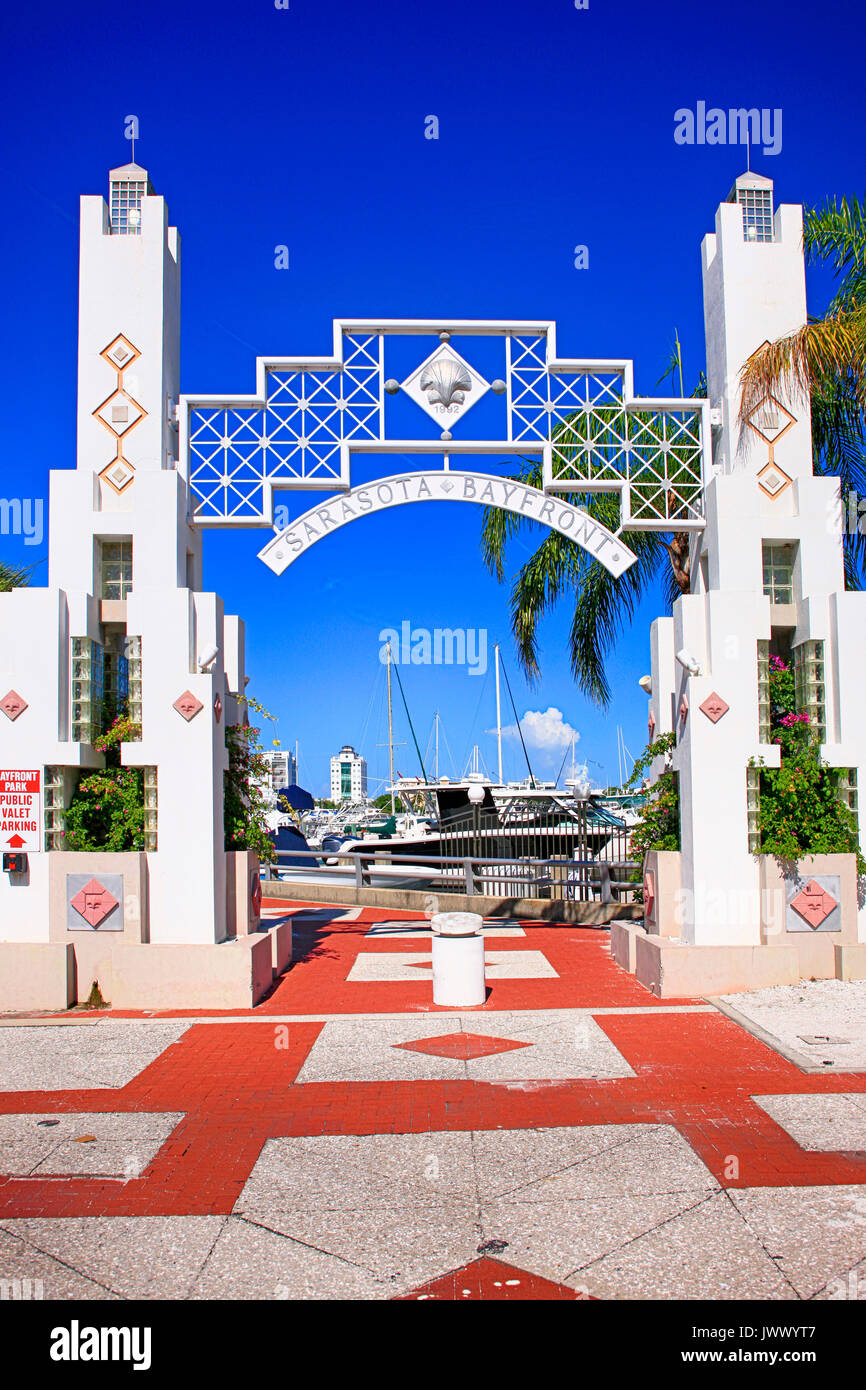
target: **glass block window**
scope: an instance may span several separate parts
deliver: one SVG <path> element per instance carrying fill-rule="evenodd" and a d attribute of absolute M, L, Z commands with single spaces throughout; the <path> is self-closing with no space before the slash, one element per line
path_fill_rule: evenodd
<path fill-rule="evenodd" d="M 107 719 L 120 714 L 126 715 L 140 727 L 142 715 L 141 637 L 127 637 L 121 633 L 112 633 L 106 640 L 104 659 L 104 691 Z"/>
<path fill-rule="evenodd" d="M 141 235 L 141 202 L 146 193 L 146 184 L 144 180 L 119 180 L 110 182 L 110 225 L 112 234 L 132 235 Z M 133 208 L 138 212 L 138 220 L 134 216 L 131 221 L 128 214 Z"/>
<path fill-rule="evenodd" d="M 129 696 L 129 685 L 128 662 L 123 652 L 124 639 L 120 637 L 113 637 L 106 642 L 104 658 L 104 681 L 105 697 L 116 713 L 127 709 Z"/>
<path fill-rule="evenodd" d="M 759 852 L 760 840 L 760 767 L 747 767 L 746 771 L 747 783 L 747 828 L 749 853 L 755 854 Z"/>
<path fill-rule="evenodd" d="M 817 729 L 820 743 L 826 742 L 826 691 L 824 675 L 824 642 L 819 640 L 803 642 L 794 648 L 795 699 L 798 711 L 809 715 L 813 724 Z"/>
<path fill-rule="evenodd" d="M 790 604 L 794 602 L 794 575 L 795 547 L 789 544 L 765 543 L 762 548 L 763 578 L 763 591 L 773 604 Z"/>
<path fill-rule="evenodd" d="M 764 744 L 770 743 L 771 726 L 770 703 L 770 643 L 766 641 L 759 641 L 757 645 L 758 685 L 758 742 Z"/>
<path fill-rule="evenodd" d="M 63 835 L 65 824 L 65 772 L 62 767 L 46 766 L 44 769 L 43 794 L 44 846 L 45 852 L 61 850 L 64 846 Z"/>
<path fill-rule="evenodd" d="M 108 600 L 124 600 L 132 588 L 133 558 L 131 538 L 100 542 L 100 598 Z"/>
<path fill-rule="evenodd" d="M 772 190 L 741 187 L 737 189 L 737 200 L 743 211 L 743 220 L 744 240 L 752 242 L 772 242 L 774 238 L 773 233 L 773 217 Z"/>
<path fill-rule="evenodd" d="M 144 847 L 146 851 L 156 851 L 158 847 L 158 801 L 157 770 L 156 766 L 145 766 L 143 770 L 144 778 L 145 838 Z"/>
<path fill-rule="evenodd" d="M 128 680 L 128 704 L 129 716 L 140 728 L 142 721 L 142 671 L 141 638 L 137 636 L 125 637 L 124 646 Z"/>
<path fill-rule="evenodd" d="M 75 637 L 72 641 L 72 661 L 71 684 L 72 706 L 72 742 L 93 744 L 102 731 L 102 722 L 104 691 L 104 652 L 101 645 L 89 638 Z"/>

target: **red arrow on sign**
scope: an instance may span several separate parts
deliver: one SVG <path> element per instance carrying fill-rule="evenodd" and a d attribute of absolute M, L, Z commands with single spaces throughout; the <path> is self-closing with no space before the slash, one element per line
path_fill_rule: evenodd
<path fill-rule="evenodd" d="M 8 845 L 14 849 L 18 849 L 25 845 L 26 841 L 18 835 L 16 835 L 7 840 Z"/>

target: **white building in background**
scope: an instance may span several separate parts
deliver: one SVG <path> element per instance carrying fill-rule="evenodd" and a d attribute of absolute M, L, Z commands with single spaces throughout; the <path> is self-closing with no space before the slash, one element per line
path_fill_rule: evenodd
<path fill-rule="evenodd" d="M 335 801 L 366 801 L 367 791 L 367 761 L 349 745 L 344 745 L 338 754 L 331 758 L 330 764 L 331 776 L 331 799 Z"/>
<path fill-rule="evenodd" d="M 294 754 L 288 749 L 276 748 L 264 751 L 261 755 L 267 765 L 267 773 L 261 783 L 262 788 L 267 796 L 275 796 L 281 789 L 298 783 L 297 760 Z"/>

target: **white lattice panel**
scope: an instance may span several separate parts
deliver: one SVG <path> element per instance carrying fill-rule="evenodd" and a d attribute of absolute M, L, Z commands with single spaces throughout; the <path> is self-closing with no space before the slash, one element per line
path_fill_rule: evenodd
<path fill-rule="evenodd" d="M 695 529 L 703 526 L 703 486 L 708 467 L 710 433 L 706 401 L 634 397 L 631 362 L 556 358 L 555 325 L 478 321 L 443 324 L 426 321 L 335 322 L 333 358 L 258 360 L 258 393 L 253 397 L 183 398 L 181 420 L 184 433 L 181 456 L 188 469 L 195 521 L 207 525 L 272 525 L 274 489 L 346 490 L 351 486 L 351 456 L 360 453 L 442 454 L 445 467 L 452 455 L 542 456 L 545 492 L 618 491 L 621 497 L 621 529 Z M 426 337 L 447 344 L 432 357 L 452 354 L 456 389 L 450 411 L 429 404 L 440 401 L 442 378 L 436 388 L 417 367 L 430 357 L 430 344 L 418 348 L 417 364 L 402 383 L 388 379 L 386 342 L 389 337 Z M 501 395 L 497 428 L 473 432 L 474 415 L 463 415 L 492 385 L 473 367 L 471 348 L 462 342 L 459 354 L 452 338 L 501 337 L 501 378 L 493 382 L 493 392 Z M 386 428 L 386 390 L 410 396 L 418 409 L 418 437 L 391 437 Z"/>

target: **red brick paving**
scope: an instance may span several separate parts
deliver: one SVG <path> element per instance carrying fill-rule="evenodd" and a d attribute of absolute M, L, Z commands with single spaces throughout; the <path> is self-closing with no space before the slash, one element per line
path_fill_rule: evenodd
<path fill-rule="evenodd" d="M 0 1177 L 0 1217 L 230 1213 L 267 1138 L 323 1134 L 357 1134 L 647 1123 L 675 1125 L 723 1187 L 796 1186 L 866 1182 L 866 1154 L 806 1152 L 749 1097 L 763 1094 L 866 1092 L 866 1075 L 807 1075 L 719 1013 L 677 1013 L 674 1001 L 658 1001 L 612 962 L 604 931 L 528 926 L 526 937 L 496 943 L 496 949 L 541 949 L 561 976 L 558 980 L 495 981 L 484 1009 L 609 1008 L 648 1007 L 648 1014 L 599 1014 L 597 1022 L 637 1074 L 630 1078 L 521 1083 L 520 1087 L 462 1079 L 443 1081 L 293 1083 L 323 1024 L 313 1020 L 281 1025 L 268 1016 L 281 1013 L 432 1012 L 429 981 L 346 984 L 346 977 L 358 951 L 413 950 L 413 942 L 363 937 L 370 921 L 399 915 L 368 910 L 361 922 L 322 925 L 311 953 L 297 960 L 269 999 L 248 1015 L 256 1022 L 220 1022 L 192 1028 L 128 1084 L 116 1090 L 0 1093 L 0 1113 L 182 1111 L 185 1117 L 138 1179 Z"/>
<path fill-rule="evenodd" d="M 574 1301 L 591 1301 L 588 1295 L 579 1293 L 574 1289 L 489 1258 L 483 1257 L 459 1269 L 397 1297 L 396 1301 L 446 1300 L 451 1301 L 563 1300 Z"/>

